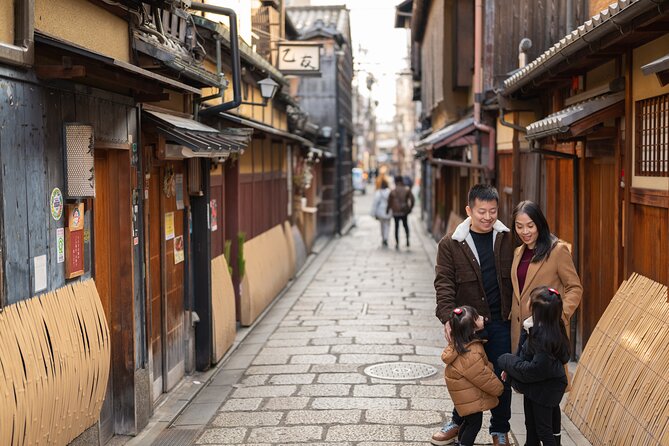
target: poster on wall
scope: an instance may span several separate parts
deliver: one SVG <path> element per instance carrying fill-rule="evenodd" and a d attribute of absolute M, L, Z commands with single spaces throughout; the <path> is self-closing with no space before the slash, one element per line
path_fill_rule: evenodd
<path fill-rule="evenodd" d="M 57 228 L 56 232 L 57 232 L 56 236 L 57 258 L 57 263 L 63 263 L 65 259 L 65 241 L 64 228 Z"/>
<path fill-rule="evenodd" d="M 174 212 L 169 212 L 165 214 L 165 241 L 174 239 L 175 235 L 174 230 Z"/>
<path fill-rule="evenodd" d="M 217 201 L 214 199 L 210 200 L 211 227 L 211 231 L 213 232 L 217 230 Z"/>
<path fill-rule="evenodd" d="M 34 292 L 38 292 L 47 289 L 47 255 L 42 255 L 33 258 L 34 278 Z"/>
<path fill-rule="evenodd" d="M 181 235 L 174 238 L 174 259 L 175 265 L 184 261 L 184 246 L 183 235 L 182 237 Z"/>
<path fill-rule="evenodd" d="M 184 210 L 183 191 L 183 174 L 175 174 L 176 189 L 175 193 L 176 199 L 176 206 L 177 210 Z"/>

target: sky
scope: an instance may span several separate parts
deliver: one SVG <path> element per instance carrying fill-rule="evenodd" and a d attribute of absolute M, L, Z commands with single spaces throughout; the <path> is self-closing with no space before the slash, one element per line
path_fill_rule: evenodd
<path fill-rule="evenodd" d="M 407 29 L 394 29 L 395 5 L 401 3 L 401 0 L 311 0 L 311 4 L 316 6 L 321 5 L 346 4 L 351 13 L 351 29 L 353 45 L 354 69 L 359 77 L 363 86 L 362 93 L 366 95 L 365 79 L 370 71 L 378 81 L 372 88 L 372 98 L 378 102 L 377 113 L 377 121 L 391 121 L 395 113 L 395 83 L 396 73 L 409 66 L 407 50 Z"/>

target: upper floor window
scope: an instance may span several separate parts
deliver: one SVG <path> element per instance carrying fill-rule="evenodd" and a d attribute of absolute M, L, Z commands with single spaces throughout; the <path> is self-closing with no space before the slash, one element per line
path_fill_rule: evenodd
<path fill-rule="evenodd" d="M 635 174 L 639 176 L 647 176 L 664 177 L 669 176 L 669 93 L 642 100 L 636 102 L 636 124 L 635 147 Z"/>

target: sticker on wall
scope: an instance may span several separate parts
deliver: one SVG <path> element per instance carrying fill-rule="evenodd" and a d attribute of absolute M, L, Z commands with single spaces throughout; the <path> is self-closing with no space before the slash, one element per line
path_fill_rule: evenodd
<path fill-rule="evenodd" d="M 174 228 L 174 212 L 169 212 L 165 214 L 165 241 L 174 239 L 175 235 Z"/>
<path fill-rule="evenodd" d="M 50 208 L 51 214 L 53 219 L 57 221 L 61 218 L 63 211 L 63 205 L 64 207 L 62 191 L 57 187 L 52 190 L 50 200 Z"/>
<path fill-rule="evenodd" d="M 47 259 L 46 255 L 42 255 L 33 258 L 34 276 L 34 292 L 38 292 L 47 289 Z"/>
<path fill-rule="evenodd" d="M 56 237 L 57 253 L 57 263 L 63 263 L 65 259 L 65 237 L 64 228 L 57 228 L 56 232 L 57 232 Z"/>
<path fill-rule="evenodd" d="M 182 237 L 181 235 L 174 238 L 174 259 L 175 265 L 184 261 L 184 246 L 183 235 Z"/>
<path fill-rule="evenodd" d="M 176 200 L 176 206 L 177 210 L 184 210 L 183 191 L 183 174 L 176 174 L 175 176 L 176 188 L 175 192 Z"/>
<path fill-rule="evenodd" d="M 211 231 L 213 232 L 217 230 L 217 201 L 214 199 L 210 200 L 211 227 Z"/>

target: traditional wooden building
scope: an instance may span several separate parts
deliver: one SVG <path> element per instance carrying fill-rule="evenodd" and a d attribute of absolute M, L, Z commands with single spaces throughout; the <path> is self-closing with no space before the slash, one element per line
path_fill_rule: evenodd
<path fill-rule="evenodd" d="M 570 242 L 584 287 L 583 301 L 578 313 L 577 336 L 578 352 L 584 347 L 597 322 L 621 283 L 635 271 L 662 283 L 669 283 L 667 251 L 668 191 L 666 158 L 669 152 L 667 129 L 669 88 L 666 79 L 668 69 L 665 61 L 668 45 L 669 1 L 652 2 L 637 0 L 604 5 L 594 2 L 589 12 L 593 16 L 504 81 L 501 102 L 514 112 L 506 115 L 525 115 L 513 137 L 514 146 L 527 148 L 514 151 L 512 159 L 520 168 L 511 169 L 510 161 L 502 175 L 513 180 L 514 186 L 530 179 L 536 183 L 533 199 L 541 203 L 556 235 Z M 534 155 L 536 164 L 530 165 L 518 161 L 524 157 L 523 151 Z"/>

